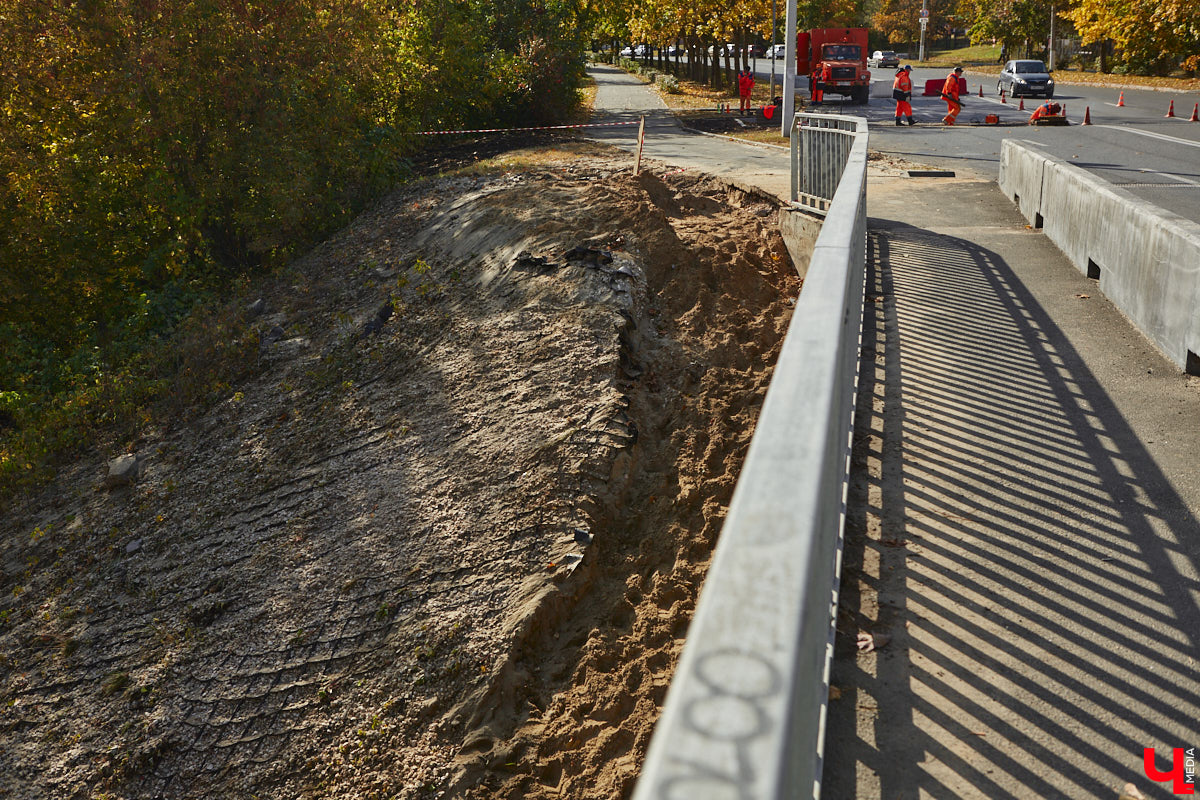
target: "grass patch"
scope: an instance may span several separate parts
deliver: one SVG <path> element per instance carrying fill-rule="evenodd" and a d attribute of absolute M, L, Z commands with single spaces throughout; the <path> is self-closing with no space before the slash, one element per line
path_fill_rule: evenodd
<path fill-rule="evenodd" d="M 944 66 L 948 68 L 958 65 L 967 66 L 995 66 L 998 72 L 1001 49 L 1001 45 L 970 45 L 965 47 L 951 49 L 937 50 L 927 48 L 925 61 L 918 62 L 913 58 L 912 63 L 927 67 Z M 916 50 L 909 50 L 910 56 L 914 54 Z"/>
<path fill-rule="evenodd" d="M 148 334 L 113 348 L 120 352 L 100 357 L 86 370 L 80 370 L 65 388 L 30 388 L 14 411 L 15 426 L 0 432 L 0 498 L 51 478 L 56 465 L 83 446 L 96 445 L 116 451 L 126 448 L 155 418 L 180 416 L 193 406 L 210 404 L 228 392 L 232 384 L 257 366 L 258 333 L 252 329 L 242 298 L 222 304 L 201 302 L 167 335 Z"/>

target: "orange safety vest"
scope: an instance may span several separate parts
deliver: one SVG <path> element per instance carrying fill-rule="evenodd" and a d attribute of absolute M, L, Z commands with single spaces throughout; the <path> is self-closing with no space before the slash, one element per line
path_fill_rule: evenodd
<path fill-rule="evenodd" d="M 1053 105 L 1049 100 L 1036 109 L 1030 119 L 1032 121 L 1054 115 Z"/>
<path fill-rule="evenodd" d="M 893 83 L 893 88 L 906 92 L 912 92 L 912 87 L 911 78 L 908 71 L 901 71 L 896 76 Z"/>
<path fill-rule="evenodd" d="M 952 72 L 947 78 L 942 89 L 942 95 L 950 97 L 957 101 L 960 94 L 960 86 L 958 76 Z"/>

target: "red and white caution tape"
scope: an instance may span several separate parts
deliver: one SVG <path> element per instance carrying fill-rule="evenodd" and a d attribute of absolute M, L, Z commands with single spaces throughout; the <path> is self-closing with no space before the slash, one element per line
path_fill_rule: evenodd
<path fill-rule="evenodd" d="M 432 131 L 414 132 L 414 135 L 434 135 L 507 132 L 570 129 L 638 125 L 640 121 L 633 121 L 629 122 L 603 123 L 566 125 L 514 128 L 481 129 L 467 130 Z"/>

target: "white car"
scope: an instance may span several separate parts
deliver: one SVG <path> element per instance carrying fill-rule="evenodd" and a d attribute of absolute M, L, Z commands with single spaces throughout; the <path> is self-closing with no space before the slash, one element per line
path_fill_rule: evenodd
<path fill-rule="evenodd" d="M 786 45 L 782 44 L 776 44 L 768 49 L 768 57 L 774 60 L 786 58 L 786 51 L 787 53 Z"/>

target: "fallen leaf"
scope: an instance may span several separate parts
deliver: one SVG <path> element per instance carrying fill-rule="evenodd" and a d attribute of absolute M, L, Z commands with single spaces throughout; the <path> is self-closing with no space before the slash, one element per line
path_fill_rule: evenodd
<path fill-rule="evenodd" d="M 1118 800 L 1145 800 L 1145 796 L 1140 792 L 1134 784 L 1130 783 L 1126 783 L 1122 791 Z"/>
<path fill-rule="evenodd" d="M 857 642 L 857 646 L 860 651 L 865 652 L 872 652 L 881 648 L 887 645 L 891 638 L 889 634 L 883 633 L 864 633 L 858 633 Z"/>
<path fill-rule="evenodd" d="M 882 539 L 881 543 L 886 546 L 891 547 L 902 547 L 907 545 L 908 541 L 907 539 L 896 539 Z"/>
<path fill-rule="evenodd" d="M 829 688 L 829 700 L 837 700 L 841 698 L 842 692 L 840 688 L 836 686 L 832 685 Z"/>
<path fill-rule="evenodd" d="M 1090 295 L 1084 294 L 1077 294 L 1076 297 L 1080 299 L 1090 299 Z"/>

